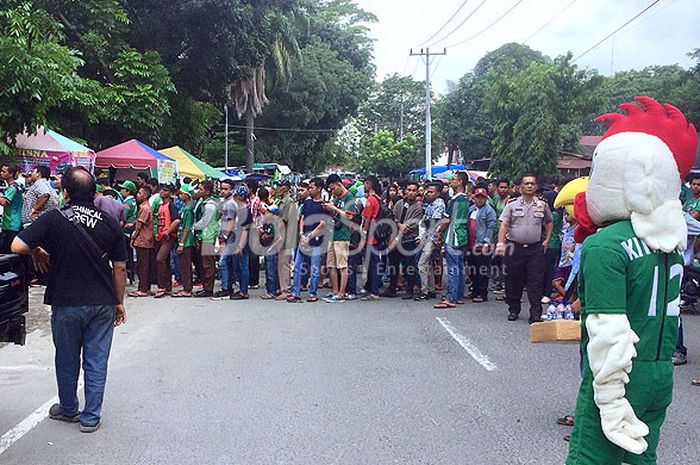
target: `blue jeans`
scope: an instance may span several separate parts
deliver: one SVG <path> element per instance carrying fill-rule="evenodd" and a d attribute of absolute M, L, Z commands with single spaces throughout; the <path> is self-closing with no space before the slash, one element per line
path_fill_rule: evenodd
<path fill-rule="evenodd" d="M 353 251 L 351 250 L 348 260 L 348 281 L 346 291 L 346 293 L 352 295 L 356 294 L 357 282 L 357 270 L 361 262 L 362 257 L 362 253 Z"/>
<path fill-rule="evenodd" d="M 303 252 L 299 246 L 295 257 L 294 272 L 294 277 L 292 291 L 292 295 L 299 297 L 301 293 L 301 289 L 302 279 L 304 274 L 310 275 L 309 296 L 317 296 L 318 285 L 320 277 L 321 261 L 322 252 L 320 247 L 316 247 L 312 248 L 309 255 Z"/>
<path fill-rule="evenodd" d="M 683 327 L 682 318 L 679 317 L 679 327 L 678 334 L 677 343 L 675 351 L 687 356 L 687 348 L 684 344 L 684 334 Z"/>
<path fill-rule="evenodd" d="M 249 251 L 247 247 L 243 250 L 241 255 L 232 255 L 235 276 L 232 280 L 232 282 L 237 279 L 239 284 L 239 292 L 244 295 L 248 295 L 249 279 L 250 274 L 249 265 Z"/>
<path fill-rule="evenodd" d="M 115 307 L 111 305 L 97 305 L 95 306 L 65 307 L 53 306 L 51 319 L 52 335 L 55 348 L 55 366 L 61 412 L 68 416 L 75 415 L 79 410 L 77 390 L 82 350 L 82 364 L 84 375 L 84 385 L 85 405 L 80 416 L 81 423 L 90 426 L 97 424 L 100 420 L 104 392 L 107 374 L 108 362 L 112 342 L 115 314 Z"/>
<path fill-rule="evenodd" d="M 234 255 L 222 254 L 219 260 L 219 264 L 221 287 L 221 291 L 229 291 L 232 289 L 234 278 Z"/>
<path fill-rule="evenodd" d="M 264 256 L 265 261 L 266 283 L 266 290 L 268 294 L 273 296 L 278 295 L 279 291 L 277 263 L 278 262 L 278 258 L 276 253 Z"/>
<path fill-rule="evenodd" d="M 370 294 L 375 295 L 379 295 L 379 290 L 382 284 L 382 278 L 384 271 L 385 254 L 378 252 L 374 247 L 370 247 L 367 280 Z"/>
<path fill-rule="evenodd" d="M 179 256 L 176 252 L 176 243 L 171 252 L 170 260 L 171 264 L 171 269 L 173 272 L 175 279 L 179 284 L 183 280 L 181 274 L 179 270 Z"/>
<path fill-rule="evenodd" d="M 449 246 L 445 247 L 446 264 L 448 279 L 448 286 L 446 297 L 447 301 L 454 303 L 464 298 L 466 282 L 465 271 L 465 257 L 464 248 L 456 248 Z"/>

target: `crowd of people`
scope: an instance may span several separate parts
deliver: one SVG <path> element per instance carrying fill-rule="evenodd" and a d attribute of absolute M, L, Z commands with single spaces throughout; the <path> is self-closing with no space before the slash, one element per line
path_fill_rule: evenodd
<path fill-rule="evenodd" d="M 468 299 L 477 304 L 488 300 L 490 293 L 507 302 L 511 320 L 520 313 L 520 291 L 526 284 L 530 301 L 530 322 L 540 319 L 541 303 L 547 303 L 551 293 L 562 295 L 573 257 L 573 246 L 568 242 L 576 222 L 568 216 L 562 236 L 562 213 L 552 214 L 552 204 L 557 186 L 556 181 L 541 187 L 531 175 L 515 182 L 480 179 L 473 183 L 463 171 L 440 181 L 399 181 L 383 184 L 371 175 L 362 182 L 332 174 L 325 179 L 317 177 L 294 186 L 286 179 L 268 186 L 251 179 L 239 183 L 225 178 L 219 182 L 183 180 L 179 185 L 161 183 L 142 172 L 133 179 L 115 182 L 113 186 L 98 182 L 94 205 L 121 224 L 127 242 L 128 272 L 137 288 L 128 295 L 135 297 L 192 297 L 239 300 L 250 299 L 249 290 L 259 288 L 261 261 L 265 271 L 264 299 L 290 302 L 315 301 L 334 303 L 356 299 L 373 300 L 396 297 L 421 301 L 435 299 L 435 308 L 452 308 Z M 4 212 L 1 225 L 0 252 L 7 254 L 14 235 L 47 211 L 63 205 L 60 174 L 52 179 L 48 167 L 39 166 L 23 177 L 16 166 L 4 164 L 0 173 L 7 186 L 0 200 Z"/>
<path fill-rule="evenodd" d="M 574 216 L 554 207 L 554 199 L 561 184 L 555 177 L 543 183 L 531 174 L 512 182 L 506 179 L 470 179 L 466 172 L 457 172 L 443 180 L 402 180 L 383 183 L 371 175 L 360 181 L 332 174 L 325 178 L 315 177 L 294 186 L 286 180 L 262 186 L 257 180 L 193 181 L 185 178 L 179 185 L 160 183 L 144 172 L 111 185 L 99 177 L 94 204 L 121 225 L 127 245 L 127 268 L 130 281 L 137 286 L 128 296 L 245 300 L 251 298 L 250 290 L 261 287 L 261 264 L 265 278 L 262 299 L 294 303 L 324 301 L 332 304 L 354 299 L 371 300 L 399 297 L 419 301 L 431 301 L 436 309 L 449 309 L 464 304 L 467 299 L 476 304 L 495 298 L 507 304 L 509 322 L 519 319 L 523 288 L 529 299 L 529 323 L 541 321 L 543 306 L 554 300 L 574 300 L 578 252 L 573 238 L 577 225 Z M 3 164 L 0 173 L 6 186 L 0 200 L 3 211 L 0 236 L 0 253 L 7 253 L 16 234 L 49 210 L 63 206 L 60 173 L 52 179 L 50 169 L 42 165 L 23 175 L 15 165 Z M 684 208 L 693 216 L 700 216 L 700 176 L 691 179 Z M 682 324 L 674 362 L 679 365 L 687 362 Z"/>

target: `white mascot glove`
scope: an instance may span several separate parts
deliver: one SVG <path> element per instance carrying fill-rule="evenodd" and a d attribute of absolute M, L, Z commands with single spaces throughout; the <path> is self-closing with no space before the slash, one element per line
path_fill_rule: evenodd
<path fill-rule="evenodd" d="M 649 446 L 644 438 L 649 432 L 648 426 L 637 418 L 629 402 L 625 397 L 625 384 L 629 382 L 629 374 L 632 369 L 632 359 L 637 356 L 634 344 L 640 340 L 631 328 L 626 314 L 592 314 L 587 317 L 586 326 L 589 335 L 588 352 L 589 362 L 594 378 L 593 384 L 594 400 L 600 411 L 602 430 L 609 441 L 634 454 L 642 454 Z"/>

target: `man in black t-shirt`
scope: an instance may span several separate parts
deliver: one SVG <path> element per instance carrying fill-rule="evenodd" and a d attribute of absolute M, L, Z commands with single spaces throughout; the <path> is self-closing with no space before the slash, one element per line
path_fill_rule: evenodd
<path fill-rule="evenodd" d="M 80 422 L 81 432 L 92 432 L 98 430 L 114 326 L 125 323 L 126 315 L 123 300 L 126 283 L 126 252 L 124 238 L 119 225 L 109 216 L 94 206 L 95 184 L 92 175 L 83 168 L 73 166 L 63 175 L 62 186 L 67 206 L 60 210 L 56 209 L 46 212 L 19 234 L 12 244 L 13 253 L 32 254 L 36 267 L 45 272 L 48 268 L 48 282 L 43 302 L 52 306 L 52 334 L 56 351 L 55 364 L 59 401 L 49 409 L 50 418 L 70 422 Z M 85 404 L 81 414 L 78 407 L 77 386 L 81 361 L 83 355 Z"/>

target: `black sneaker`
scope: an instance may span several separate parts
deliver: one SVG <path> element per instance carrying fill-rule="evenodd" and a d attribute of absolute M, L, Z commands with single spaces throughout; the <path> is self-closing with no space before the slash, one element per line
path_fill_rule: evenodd
<path fill-rule="evenodd" d="M 519 317 L 518 314 L 514 313 L 510 313 L 508 316 L 508 321 L 514 321 L 518 320 Z"/>
<path fill-rule="evenodd" d="M 430 299 L 429 294 L 427 293 L 421 293 L 413 298 L 415 299 L 413 300 L 420 301 L 424 301 Z"/>
<path fill-rule="evenodd" d="M 80 432 L 85 433 L 92 433 L 98 430 L 100 426 L 99 420 L 96 424 L 92 425 L 86 425 L 82 423 L 81 422 L 80 428 Z"/>
<path fill-rule="evenodd" d="M 428 298 L 433 299 L 437 297 L 437 293 L 433 291 L 427 293 Z"/>
<path fill-rule="evenodd" d="M 202 298 L 213 297 L 213 293 L 210 291 L 201 290 L 194 293 L 193 296 L 197 298 Z"/>
<path fill-rule="evenodd" d="M 211 300 L 224 300 L 230 297 L 230 293 L 229 291 L 221 290 L 222 291 L 218 291 L 211 296 Z"/>
<path fill-rule="evenodd" d="M 680 352 L 675 352 L 673 355 L 672 359 L 673 363 L 674 366 L 678 366 L 683 365 L 687 363 L 687 356 L 684 354 Z"/>
<path fill-rule="evenodd" d="M 230 300 L 247 300 L 249 299 L 249 295 L 247 294 L 243 294 L 239 292 L 237 292 L 235 293 L 230 295 Z"/>
<path fill-rule="evenodd" d="M 402 300 L 412 300 L 414 297 L 413 293 L 406 293 L 402 296 Z"/>
<path fill-rule="evenodd" d="M 392 291 L 387 289 L 380 293 L 380 297 L 393 298 L 397 297 L 397 295 L 396 291 Z"/>
<path fill-rule="evenodd" d="M 62 421 L 70 423 L 76 423 L 80 421 L 80 412 L 76 413 L 77 414 L 71 416 L 63 414 L 58 403 L 51 405 L 49 412 L 49 417 L 55 420 Z"/>

